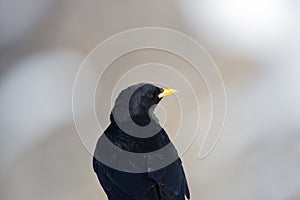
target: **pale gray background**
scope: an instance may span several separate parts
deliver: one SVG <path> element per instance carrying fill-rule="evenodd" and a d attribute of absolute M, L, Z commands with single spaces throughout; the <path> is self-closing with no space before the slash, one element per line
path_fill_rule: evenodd
<path fill-rule="evenodd" d="M 220 0 L 187 1 L 155 0 L 112 1 L 46 0 L 0 0 L 0 147 L 0 200 L 67 199 L 105 199 L 105 195 L 99 185 L 91 165 L 91 156 L 80 141 L 72 119 L 71 101 L 72 87 L 76 72 L 85 56 L 99 43 L 113 34 L 136 27 L 155 26 L 170 28 L 180 31 L 196 39 L 207 48 L 219 67 L 227 90 L 228 110 L 226 123 L 221 140 L 211 155 L 204 160 L 197 160 L 197 154 L 203 137 L 199 136 L 188 151 L 182 156 L 190 187 L 192 199 L 222 200 L 243 199 L 295 200 L 300 198 L 300 146 L 299 125 L 300 113 L 299 22 L 300 4 L 296 1 L 248 0 L 244 1 Z M 183 61 L 175 57 L 158 52 L 137 52 L 116 61 L 112 75 L 118 75 L 118 67 L 145 62 L 155 58 L 170 65 L 177 64 Z M 160 110 L 159 115 L 163 118 L 167 117 L 166 127 L 172 139 L 178 125 L 180 112 L 173 96 L 161 102 L 166 106 L 167 114 Z M 108 114 L 110 107 L 110 99 L 104 99 L 105 103 L 97 105 L 97 112 L 104 127 L 108 122 Z M 202 109 L 203 122 L 207 122 L 209 110 L 205 110 L 208 104 L 207 93 L 199 94 L 203 100 L 199 102 Z M 111 91 L 99 90 L 96 96 L 99 100 L 111 95 Z M 107 77 L 105 84 L 109 84 L 113 77 Z M 199 88 L 203 87 L 203 82 L 199 81 Z M 182 62 L 182 68 L 189 67 Z M 186 98 L 193 98 L 187 94 Z"/>

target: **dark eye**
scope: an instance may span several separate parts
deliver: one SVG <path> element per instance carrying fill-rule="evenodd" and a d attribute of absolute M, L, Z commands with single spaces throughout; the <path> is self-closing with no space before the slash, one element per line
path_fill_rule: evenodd
<path fill-rule="evenodd" d="M 153 94 L 152 93 L 148 93 L 147 96 L 150 100 L 151 99 L 153 98 Z"/>

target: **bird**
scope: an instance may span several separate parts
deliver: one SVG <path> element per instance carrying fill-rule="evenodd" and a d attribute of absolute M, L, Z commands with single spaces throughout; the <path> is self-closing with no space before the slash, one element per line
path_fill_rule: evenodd
<path fill-rule="evenodd" d="M 188 184 L 181 160 L 176 149 L 154 113 L 155 108 L 164 97 L 173 94 L 178 91 L 173 89 L 159 87 L 149 83 L 141 83 L 132 85 L 121 91 L 116 99 L 110 115 L 110 123 L 98 140 L 95 149 L 92 162 L 93 168 L 102 187 L 107 196 L 108 200 L 179 200 L 190 199 L 190 194 Z"/>

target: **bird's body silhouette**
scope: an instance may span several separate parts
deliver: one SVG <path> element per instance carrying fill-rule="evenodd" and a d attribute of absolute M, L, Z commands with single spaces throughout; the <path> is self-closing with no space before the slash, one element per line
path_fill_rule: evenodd
<path fill-rule="evenodd" d="M 93 159 L 93 167 L 102 186 L 109 200 L 183 200 L 190 197 L 187 182 L 181 161 L 176 150 L 165 131 L 159 124 L 157 119 L 153 113 L 154 108 L 164 96 L 173 93 L 170 89 L 157 87 L 151 84 L 143 83 L 129 87 L 121 92 L 116 100 L 115 104 L 110 117 L 111 123 L 100 137 L 96 147 Z"/>

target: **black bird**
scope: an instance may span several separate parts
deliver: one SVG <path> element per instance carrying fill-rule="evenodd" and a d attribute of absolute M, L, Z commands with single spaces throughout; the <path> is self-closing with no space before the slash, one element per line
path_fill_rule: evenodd
<path fill-rule="evenodd" d="M 168 88 L 160 88 L 148 83 L 141 83 L 127 88 L 120 93 L 116 100 L 110 116 L 111 123 L 98 140 L 94 154 L 93 161 L 93 168 L 109 200 L 183 200 L 190 197 L 188 186 L 184 171 L 180 159 L 174 146 L 163 128 L 159 125 L 158 121 L 153 112 L 155 107 L 163 97 L 176 92 L 175 90 Z"/>

